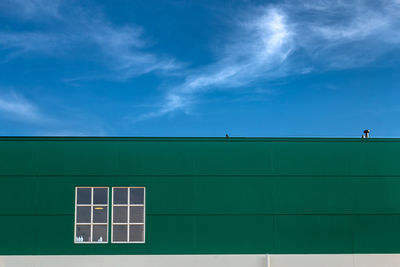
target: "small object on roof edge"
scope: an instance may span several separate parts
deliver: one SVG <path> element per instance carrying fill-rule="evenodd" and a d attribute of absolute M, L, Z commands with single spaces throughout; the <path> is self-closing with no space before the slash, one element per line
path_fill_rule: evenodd
<path fill-rule="evenodd" d="M 370 131 L 371 130 L 367 129 L 365 130 L 364 131 L 364 135 L 362 135 L 362 138 L 369 138 L 369 135 Z"/>
<path fill-rule="evenodd" d="M 229 135 L 227 134 L 224 136 L 227 138 L 229 138 Z"/>

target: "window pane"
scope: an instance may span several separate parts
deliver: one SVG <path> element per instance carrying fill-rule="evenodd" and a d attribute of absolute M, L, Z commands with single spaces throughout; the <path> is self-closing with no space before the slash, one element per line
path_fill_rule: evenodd
<path fill-rule="evenodd" d="M 91 204 L 91 188 L 77 188 L 77 203 L 80 204 Z"/>
<path fill-rule="evenodd" d="M 128 189 L 126 188 L 114 188 L 113 194 L 114 200 L 114 204 L 127 204 L 128 202 Z"/>
<path fill-rule="evenodd" d="M 116 223 L 127 223 L 127 207 L 114 206 L 113 209 L 113 222 Z"/>
<path fill-rule="evenodd" d="M 90 242 L 90 225 L 77 225 L 76 228 L 76 242 Z"/>
<path fill-rule="evenodd" d="M 129 237 L 129 241 L 132 242 L 143 242 L 144 240 L 144 226 L 142 225 L 130 225 L 129 228 L 130 226 L 129 232 L 130 230 Z"/>
<path fill-rule="evenodd" d="M 113 241 L 119 242 L 123 241 L 127 241 L 127 225 L 114 225 L 113 228 Z"/>
<path fill-rule="evenodd" d="M 93 209 L 93 222 L 96 223 L 107 223 L 107 207 L 101 206 L 94 206 Z"/>
<path fill-rule="evenodd" d="M 93 200 L 94 204 L 106 204 L 108 203 L 107 194 L 108 189 L 106 188 L 94 188 L 94 193 Z"/>
<path fill-rule="evenodd" d="M 107 226 L 105 225 L 94 225 L 93 228 L 93 242 L 107 242 Z"/>
<path fill-rule="evenodd" d="M 144 188 L 131 188 L 130 191 L 130 204 L 144 204 Z"/>
<path fill-rule="evenodd" d="M 130 209 L 130 223 L 143 223 L 144 221 L 144 207 L 142 206 L 131 206 Z"/>
<path fill-rule="evenodd" d="M 91 221 L 91 207 L 83 206 L 78 206 L 77 208 L 77 212 L 76 217 L 77 223 L 90 223 Z"/>

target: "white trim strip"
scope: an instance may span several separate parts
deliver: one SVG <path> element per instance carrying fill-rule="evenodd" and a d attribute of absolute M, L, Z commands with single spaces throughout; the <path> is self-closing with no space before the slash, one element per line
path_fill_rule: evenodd
<path fill-rule="evenodd" d="M 265 255 L 160 255 L 90 255 L 75 255 L 73 256 L 0 256 L 0 267 L 55 267 L 53 266 L 62 267 L 109 267 L 111 266 L 126 267 L 138 266 L 143 267 L 229 267 L 266 267 L 266 259 Z"/>
<path fill-rule="evenodd" d="M 249 255 L 77 255 L 71 256 L 67 255 L 53 256 L 0 256 L 0 266 L 3 267 L 68 267 L 72 266 L 77 267 L 107 267 L 111 266 L 128 267 L 134 266 L 147 267 L 206 267 L 314 267 L 400 267 L 400 254 L 303 254 L 296 255 L 290 254 L 286 255 L 271 255 L 251 254 Z"/>

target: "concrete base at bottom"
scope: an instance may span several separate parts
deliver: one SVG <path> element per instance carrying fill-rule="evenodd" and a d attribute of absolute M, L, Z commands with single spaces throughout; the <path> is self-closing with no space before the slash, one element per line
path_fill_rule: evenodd
<path fill-rule="evenodd" d="M 244 255 L 80 255 L 40 256 L 0 256 L 0 267 L 71 267 L 107 267 L 111 266 L 126 267 L 136 267 L 134 266 L 147 267 L 169 266 L 178 267 L 247 267 L 400 267 L 400 254 L 333 254 L 295 255 L 291 254 L 285 255 L 277 255 L 248 254 Z"/>
<path fill-rule="evenodd" d="M 299 254 L 297 255 L 270 255 L 269 260 L 269 266 L 274 267 L 400 267 L 400 254 L 317 254 L 309 255 Z"/>

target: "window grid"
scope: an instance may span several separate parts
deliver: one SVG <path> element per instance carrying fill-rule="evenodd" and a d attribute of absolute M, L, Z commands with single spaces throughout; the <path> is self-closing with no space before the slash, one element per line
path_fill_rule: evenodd
<path fill-rule="evenodd" d="M 145 243 L 145 223 L 146 217 L 145 206 L 146 196 L 145 198 L 146 192 L 145 187 L 113 187 L 112 190 L 112 212 L 111 216 L 112 216 L 111 238 L 111 243 Z M 128 203 L 126 204 L 114 204 L 114 189 L 118 189 L 116 188 L 126 188 L 128 192 Z M 127 241 L 114 241 L 113 235 L 114 229 L 113 225 L 123 225 L 127 226 Z M 129 241 L 130 233 L 130 225 L 143 225 L 143 241 Z M 135 206 L 139 207 L 143 207 L 143 223 L 131 223 L 130 220 L 130 207 L 135 207 Z M 127 223 L 124 223 L 114 222 L 114 207 L 127 207 Z M 129 190 L 134 188 L 143 188 L 143 204 L 131 204 L 131 190 Z"/>
<path fill-rule="evenodd" d="M 84 187 L 80 186 L 75 188 L 75 216 L 74 239 L 74 243 L 81 244 L 86 244 L 90 243 L 97 244 L 101 244 L 108 243 L 108 234 L 109 214 L 108 210 L 109 194 L 109 188 L 107 187 Z M 101 242 L 97 241 L 93 241 L 93 229 L 95 225 L 106 226 L 107 228 L 107 240 Z M 106 209 L 107 215 L 106 217 L 107 219 L 106 223 L 94 223 L 93 221 L 94 207 L 96 206 L 103 207 Z M 78 207 L 90 207 L 90 215 L 91 213 L 90 223 L 78 223 L 77 220 L 77 215 Z M 90 188 L 91 190 L 91 204 L 78 204 L 78 189 L 82 189 L 80 188 Z M 88 241 L 77 241 L 76 231 L 77 227 L 78 226 L 89 226 L 90 228 L 90 240 Z M 94 189 L 96 189 L 97 188 L 106 189 L 107 191 L 107 204 L 94 204 Z"/>

